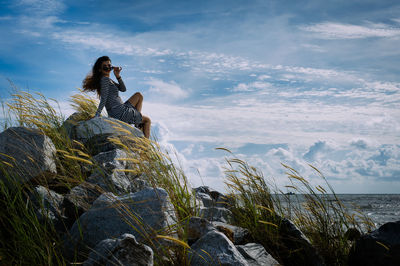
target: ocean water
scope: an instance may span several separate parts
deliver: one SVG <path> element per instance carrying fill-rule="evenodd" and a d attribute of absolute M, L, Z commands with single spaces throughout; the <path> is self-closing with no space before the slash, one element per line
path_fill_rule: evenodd
<path fill-rule="evenodd" d="M 377 227 L 387 222 L 400 221 L 400 194 L 338 194 L 338 198 L 342 201 L 343 204 L 350 208 L 354 205 L 358 206 L 362 212 L 368 216 L 374 222 Z"/>
<path fill-rule="evenodd" d="M 337 194 L 340 201 L 350 210 L 356 211 L 357 207 L 359 211 L 360 211 L 372 220 L 376 227 L 378 227 L 385 223 L 389 222 L 398 221 L 400 220 L 400 194 Z M 290 201 L 294 202 L 298 199 L 301 203 L 305 201 L 305 197 L 302 195 L 290 195 L 289 197 Z M 287 195 L 285 196 L 280 195 L 279 197 L 281 201 L 287 203 L 286 200 Z M 333 195 L 327 195 L 331 200 L 335 200 Z"/>

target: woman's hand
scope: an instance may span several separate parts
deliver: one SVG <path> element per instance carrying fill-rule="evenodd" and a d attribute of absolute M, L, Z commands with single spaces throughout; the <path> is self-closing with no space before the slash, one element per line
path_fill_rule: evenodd
<path fill-rule="evenodd" d="M 113 70 L 114 74 L 117 79 L 120 77 L 120 73 L 122 69 L 122 67 L 114 67 Z"/>

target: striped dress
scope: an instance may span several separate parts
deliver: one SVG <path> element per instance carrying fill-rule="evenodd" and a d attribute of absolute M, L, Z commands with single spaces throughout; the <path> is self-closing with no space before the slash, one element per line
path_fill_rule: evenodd
<path fill-rule="evenodd" d="M 125 85 L 121 78 L 117 79 L 119 83 L 116 83 L 108 77 L 102 77 L 101 82 L 100 101 L 95 117 L 99 117 L 103 108 L 105 106 L 109 117 L 115 118 L 127 123 L 137 126 L 142 122 L 142 116 L 140 112 L 127 100 L 124 104 L 119 96 L 119 91 L 123 92 L 127 91 Z"/>

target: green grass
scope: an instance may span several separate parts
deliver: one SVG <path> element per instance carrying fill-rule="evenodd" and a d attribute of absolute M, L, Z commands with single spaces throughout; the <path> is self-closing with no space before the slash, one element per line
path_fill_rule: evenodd
<path fill-rule="evenodd" d="M 303 197 L 287 196 L 278 189 L 273 181 L 264 177 L 261 171 L 236 157 L 226 149 L 219 148 L 228 152 L 230 157 L 226 161 L 226 183 L 232 203 L 231 207 L 236 225 L 247 228 L 256 242 L 261 244 L 276 257 L 282 256 L 275 250 L 286 248 L 279 234 L 281 217 L 288 217 L 302 230 L 323 257 L 327 265 L 346 265 L 346 259 L 352 241 L 347 238 L 346 231 L 351 227 L 364 232 L 373 228 L 373 223 L 360 212 L 355 214 L 344 206 L 324 177 L 317 169 L 313 168 L 327 188 L 320 186 L 314 187 L 294 169 L 284 165 L 287 177 L 293 184 L 289 187 Z M 145 242 L 155 250 L 155 264 L 160 265 L 188 265 L 187 224 L 190 217 L 198 215 L 198 207 L 185 173 L 173 161 L 170 154 L 163 151 L 155 139 L 136 138 L 131 135 L 108 139 L 127 153 L 128 169 L 124 170 L 128 175 L 135 176 L 141 175 L 154 187 L 160 187 L 166 190 L 174 207 L 177 223 L 163 232 L 145 232 Z M 1 198 L 0 226 L 6 230 L 1 230 L 0 264 L 9 264 L 62 265 L 66 263 L 62 255 L 60 240 L 50 222 L 40 223 L 26 199 L 26 195 L 33 186 L 16 184 L 9 186 L 0 181 Z M 52 140 L 57 150 L 56 162 L 58 175 L 51 180 L 44 178 L 39 180 L 39 184 L 64 194 L 74 186 L 84 181 L 86 177 L 84 169 L 89 166 L 94 168 L 98 167 L 86 147 L 77 141 L 71 141 L 61 126 L 65 118 L 50 105 L 49 101 L 57 102 L 40 94 L 33 95 L 26 92 L 16 90 L 12 95 L 11 102 L 7 103 L 9 119 L 3 122 L 3 129 L 13 126 L 24 126 L 39 129 Z M 79 112 L 75 118 L 79 121 L 90 119 L 96 111 L 97 101 L 82 92 L 71 97 L 71 103 L 74 109 Z M 124 206 L 120 206 L 121 212 L 131 217 L 131 222 L 138 219 Z M 163 248 L 155 248 L 160 238 L 171 243 Z M 6 177 L 8 164 L 0 163 L 1 170 Z M 124 131 L 121 126 L 115 124 L 116 130 Z M 171 237 L 169 229 L 176 233 L 176 237 Z M 139 230 L 141 224 L 131 225 Z"/>

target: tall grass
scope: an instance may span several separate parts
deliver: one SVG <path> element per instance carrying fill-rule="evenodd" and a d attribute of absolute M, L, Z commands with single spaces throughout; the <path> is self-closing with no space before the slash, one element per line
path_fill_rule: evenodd
<path fill-rule="evenodd" d="M 176 224 L 172 225 L 173 230 L 164 232 L 167 234 L 157 234 L 155 239 L 147 236 L 147 242 L 154 248 L 158 250 L 161 254 L 156 254 L 156 262 L 160 264 L 173 265 L 188 265 L 187 256 L 188 247 L 187 240 L 187 228 L 190 217 L 198 215 L 198 207 L 193 193 L 186 176 L 182 170 L 174 164 L 172 159 L 169 154 L 164 152 L 157 142 L 146 138 L 135 138 L 131 135 L 127 135 L 116 138 L 110 138 L 110 140 L 117 145 L 127 153 L 130 157 L 121 159 L 131 163 L 127 169 L 123 170 L 128 174 L 137 175 L 149 182 L 151 186 L 165 189 L 174 208 L 177 219 Z M 171 245 L 166 245 L 162 250 L 157 244 L 157 239 L 169 241 Z M 116 131 L 121 130 L 121 127 L 115 126 Z M 169 235 L 176 235 L 174 238 Z"/>
<path fill-rule="evenodd" d="M 45 217 L 45 222 L 39 221 L 27 195 L 33 193 L 34 186 L 41 185 L 59 192 L 64 192 L 85 180 L 84 167 L 94 164 L 84 145 L 76 141 L 71 140 L 62 126 L 65 119 L 61 112 L 57 112 L 49 102 L 58 104 L 56 100 L 50 99 L 39 93 L 32 94 L 21 90 L 13 86 L 14 91 L 9 102 L 2 101 L 3 115 L 6 119 L 3 123 L 3 129 L 13 126 L 23 126 L 37 129 L 52 140 L 57 152 L 55 159 L 57 170 L 57 175 L 51 179 L 44 177 L 35 179 L 34 183 L 29 182 L 25 184 L 18 182 L 19 177 L 10 175 L 8 169 L 20 163 L 13 164 L 7 163 L 9 155 L 1 155 L 2 159 L 0 166 L 3 178 L 0 182 L 1 195 L 0 200 L 0 225 L 1 229 L 0 264 L 9 265 L 61 265 L 65 264 L 60 244 L 60 239 L 56 232 L 53 224 Z M 44 205 L 38 207 L 44 210 Z"/>
<path fill-rule="evenodd" d="M 232 210 L 234 214 L 236 224 L 248 229 L 255 240 L 260 243 L 277 258 L 285 262 L 284 256 L 290 256 L 293 251 L 282 252 L 286 248 L 280 232 L 280 223 L 283 217 L 291 219 L 308 238 L 323 258 L 327 265 L 346 265 L 348 253 L 353 242 L 346 233 L 349 229 L 364 232 L 371 231 L 374 227 L 374 223 L 360 211 L 348 209 L 340 200 L 321 172 L 316 167 L 310 166 L 326 185 L 327 189 L 320 185 L 314 187 L 294 169 L 289 166 L 282 164 L 287 171 L 286 174 L 291 182 L 290 188 L 296 191 L 296 195 L 287 195 L 275 187 L 273 183 L 268 185 L 266 179 L 261 172 L 244 161 L 237 158 L 231 158 L 226 160 L 228 165 L 226 169 L 227 185 L 234 203 Z M 282 251 L 276 254 L 276 250 Z"/>

